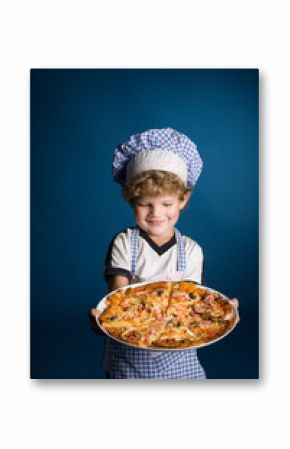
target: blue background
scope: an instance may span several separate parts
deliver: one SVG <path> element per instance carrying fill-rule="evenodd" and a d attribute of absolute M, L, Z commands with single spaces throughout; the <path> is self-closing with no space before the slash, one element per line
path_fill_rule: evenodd
<path fill-rule="evenodd" d="M 32 69 L 31 74 L 31 378 L 95 379 L 104 377 L 101 363 L 104 337 L 96 335 L 91 329 L 87 313 L 108 291 L 102 272 L 106 252 L 113 235 L 134 223 L 131 209 L 122 198 L 119 186 L 111 178 L 112 151 L 132 134 L 151 128 L 171 127 L 188 135 L 197 145 L 204 163 L 204 168 L 193 195 L 178 224 L 178 229 L 198 242 L 203 247 L 205 259 L 205 284 L 230 296 L 239 298 L 241 320 L 238 326 L 228 337 L 213 345 L 199 350 L 199 357 L 210 379 L 250 379 L 258 377 L 258 105 L 258 69 Z"/>

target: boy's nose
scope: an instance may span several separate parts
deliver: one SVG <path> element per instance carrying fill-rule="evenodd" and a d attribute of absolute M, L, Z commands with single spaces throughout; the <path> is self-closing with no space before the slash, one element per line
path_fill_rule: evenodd
<path fill-rule="evenodd" d="M 151 210 L 151 215 L 155 218 L 157 218 L 162 215 L 161 208 L 157 206 L 153 206 Z"/>

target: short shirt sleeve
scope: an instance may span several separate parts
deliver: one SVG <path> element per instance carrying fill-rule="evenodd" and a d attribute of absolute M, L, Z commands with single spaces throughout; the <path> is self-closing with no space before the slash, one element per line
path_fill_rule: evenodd
<path fill-rule="evenodd" d="M 186 269 L 184 276 L 187 280 L 188 279 L 192 280 L 198 283 L 203 283 L 203 274 L 204 260 L 202 248 L 194 241 L 187 237 L 185 237 L 185 241 L 186 257 L 187 257 L 186 262 L 187 262 Z"/>
<path fill-rule="evenodd" d="M 110 276 L 114 276 L 118 275 L 126 277 L 130 279 L 131 275 L 130 256 L 130 242 L 128 232 L 121 232 L 115 236 L 110 245 L 107 252 L 104 269 L 104 274 L 106 279 Z"/>

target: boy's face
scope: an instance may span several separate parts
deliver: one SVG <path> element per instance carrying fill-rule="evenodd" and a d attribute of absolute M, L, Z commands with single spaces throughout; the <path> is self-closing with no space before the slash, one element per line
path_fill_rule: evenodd
<path fill-rule="evenodd" d="M 144 230 L 150 238 L 170 238 L 173 234 L 173 229 L 179 218 L 180 212 L 188 201 L 189 197 L 188 194 L 182 202 L 177 195 L 171 194 L 165 194 L 165 195 L 154 197 L 142 197 L 136 200 L 133 205 L 133 210 L 134 208 L 136 222 L 140 228 Z"/>

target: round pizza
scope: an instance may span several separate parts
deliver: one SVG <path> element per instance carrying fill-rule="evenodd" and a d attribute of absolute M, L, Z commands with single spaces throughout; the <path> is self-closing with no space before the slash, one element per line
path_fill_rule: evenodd
<path fill-rule="evenodd" d="M 98 319 L 100 327 L 110 336 L 124 343 L 141 348 L 156 349 L 177 349 L 194 347 L 208 344 L 219 339 L 230 331 L 238 321 L 238 312 L 225 296 L 214 290 L 198 285 L 191 281 L 183 281 L 171 282 L 167 281 L 142 284 L 117 290 L 106 297 L 103 303 L 104 309 Z"/>

